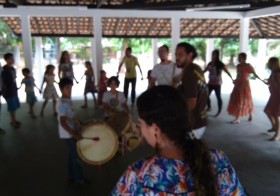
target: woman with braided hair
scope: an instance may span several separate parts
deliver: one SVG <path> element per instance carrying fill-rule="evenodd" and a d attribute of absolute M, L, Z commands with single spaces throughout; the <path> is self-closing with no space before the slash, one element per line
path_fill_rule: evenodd
<path fill-rule="evenodd" d="M 194 195 L 198 196 L 237 195 L 246 195 L 234 170 L 225 154 L 221 150 L 210 149 L 200 140 L 195 138 L 190 125 L 186 103 L 180 92 L 173 88 L 168 86 L 158 86 L 150 89 L 145 92 L 138 98 L 137 103 L 141 132 L 147 143 L 155 149 L 155 154 L 145 159 L 136 162 L 130 165 L 118 182 L 111 195 Z"/>

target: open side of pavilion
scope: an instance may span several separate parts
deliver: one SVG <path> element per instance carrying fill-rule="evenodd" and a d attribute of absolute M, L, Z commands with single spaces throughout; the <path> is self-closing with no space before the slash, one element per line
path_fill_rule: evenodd
<path fill-rule="evenodd" d="M 247 5 L 240 2 L 229 1 L 228 3 L 220 3 L 217 1 L 202 0 L 197 2 L 193 1 L 188 3 L 184 1 L 140 1 L 142 2 L 117 0 L 107 1 L 89 1 L 85 0 L 81 1 L 73 1 L 69 0 L 61 1 L 34 1 L 30 0 L 24 1 L 8 1 L 2 0 L 0 3 L 0 15 L 15 34 L 22 36 L 24 58 L 25 66 L 32 70 L 34 64 L 42 65 L 42 36 L 48 36 L 61 37 L 59 36 L 91 37 L 91 56 L 95 72 L 98 74 L 102 67 L 102 37 L 133 37 L 150 38 L 153 40 L 154 64 L 156 64 L 157 58 L 157 38 L 166 37 L 171 37 L 171 48 L 173 59 L 176 45 L 183 37 L 200 37 L 209 38 L 207 42 L 207 61 L 210 60 L 211 51 L 214 47 L 213 38 L 217 37 L 226 38 L 232 37 L 239 38 L 240 42 L 240 52 L 248 52 L 248 46 L 249 38 L 260 38 L 264 46 L 266 39 L 280 38 L 280 1 L 246 1 Z M 36 47 L 35 50 L 35 55 L 32 54 L 31 41 L 31 36 L 35 36 Z M 265 50 L 262 54 L 259 58 L 264 60 Z"/>
<path fill-rule="evenodd" d="M 35 64 L 41 65 L 42 53 L 42 36 L 86 36 L 92 38 L 91 56 L 96 74 L 102 67 L 102 37 L 145 37 L 153 39 L 154 62 L 156 62 L 157 38 L 164 37 L 170 37 L 172 41 L 172 54 L 174 55 L 175 48 L 181 37 L 202 37 L 209 38 L 207 42 L 208 57 L 213 48 L 213 37 L 235 37 L 240 39 L 240 51 L 247 52 L 249 38 L 258 38 L 264 41 L 270 38 L 280 38 L 280 10 L 279 1 L 256 1 L 251 1 L 252 8 L 248 9 L 204 11 L 192 11 L 188 12 L 184 9 L 196 7 L 184 4 L 185 1 L 163 1 L 161 6 L 152 0 L 142 2 L 152 2 L 149 7 L 140 7 L 145 5 L 133 0 L 123 1 L 119 0 L 103 1 L 76 1 L 68 0 L 64 1 L 40 0 L 18 1 L 18 5 L 12 6 L 5 1 L 0 0 L 0 14 L 15 34 L 22 37 L 25 66 L 32 69 Z M 88 188 L 72 187 L 65 185 L 66 168 L 65 170 L 66 150 L 57 137 L 57 123 L 53 116 L 32 120 L 25 115 L 26 104 L 19 113 L 19 117 L 24 120 L 21 130 L 9 130 L 5 136 L 1 136 L 0 149 L 1 158 L 0 165 L 0 195 L 8 196 L 21 195 L 67 195 L 108 195 L 121 174 L 126 168 L 128 164 L 147 155 L 152 151 L 146 146 L 142 146 L 124 157 L 117 156 L 110 162 L 99 168 L 91 166 L 86 166 L 86 171 L 93 183 Z M 268 124 L 262 111 L 265 102 L 255 100 L 254 122 L 250 123 L 243 121 L 238 126 L 232 126 L 227 123 L 231 117 L 223 114 L 219 119 L 209 118 L 208 132 L 206 132 L 205 138 L 212 146 L 223 149 L 229 156 L 243 184 L 250 195 L 279 195 L 279 143 L 268 142 L 269 135 L 265 132 Z M 90 109 L 86 112 L 78 107 L 80 103 L 75 102 L 76 111 L 83 120 L 102 117 L 102 111 Z M 31 36 L 35 36 L 36 46 L 34 61 L 31 47 Z M 9 127 L 8 115 L 3 115 L 4 127 Z M 205 0 L 204 7 L 220 4 L 210 3 Z M 224 95 L 224 102 L 228 101 L 228 95 Z M 56 4 L 51 2 L 67 2 L 63 4 Z M 191 1 L 194 6 L 200 2 Z M 171 4 L 173 9 L 167 9 Z M 48 107 L 46 113 L 51 113 Z M 7 110 L 4 105 L 3 111 Z M 234 4 L 232 0 L 229 4 Z M 123 6 L 121 2 L 126 2 Z M 257 88 L 260 83 L 256 83 Z"/>

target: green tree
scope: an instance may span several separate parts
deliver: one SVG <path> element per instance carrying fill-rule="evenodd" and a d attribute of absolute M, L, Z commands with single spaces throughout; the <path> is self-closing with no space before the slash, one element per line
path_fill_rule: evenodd
<path fill-rule="evenodd" d="M 280 48 L 280 39 L 276 40 L 268 40 L 267 45 L 267 55 L 268 53 L 270 57 L 273 56 L 280 58 L 280 52 L 279 54 Z"/>
<path fill-rule="evenodd" d="M 202 59 L 205 63 L 206 59 L 206 39 L 204 38 L 184 38 L 182 39 L 181 40 L 181 41 L 190 43 L 192 45 L 196 48 L 198 55 L 198 57 Z"/>
<path fill-rule="evenodd" d="M 18 36 L 16 36 L 8 26 L 3 19 L 0 18 L 0 51 L 1 53 L 5 53 L 9 51 L 11 52 L 13 49 L 13 47 L 19 44 L 20 44 L 21 40 Z"/>
<path fill-rule="evenodd" d="M 220 58 L 223 59 L 225 57 L 229 57 L 229 65 L 234 65 L 233 58 L 238 54 L 239 48 L 239 40 L 236 38 L 216 38 L 214 41 L 215 48 L 219 50 L 220 50 Z"/>
<path fill-rule="evenodd" d="M 253 56 L 257 55 L 258 49 L 259 39 L 255 39 L 251 38 L 249 41 L 249 46 L 250 52 Z"/>

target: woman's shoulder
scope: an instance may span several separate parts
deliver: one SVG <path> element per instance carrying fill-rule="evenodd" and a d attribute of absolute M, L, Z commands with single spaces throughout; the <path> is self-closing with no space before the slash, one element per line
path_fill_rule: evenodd
<path fill-rule="evenodd" d="M 147 169 L 153 167 L 156 161 L 157 157 L 156 155 L 152 155 L 150 156 L 145 158 L 137 161 L 132 164 L 129 166 L 131 170 L 132 170 L 137 173 L 135 174 L 143 173 L 143 172 L 145 173 L 146 171 L 150 171 L 150 169 Z"/>
<path fill-rule="evenodd" d="M 210 157 L 212 162 L 218 162 L 224 160 L 226 157 L 225 153 L 221 150 L 217 149 L 215 149 L 211 148 L 210 151 Z"/>
<path fill-rule="evenodd" d="M 222 173 L 227 173 L 227 175 L 235 175 L 235 171 L 232 166 L 229 159 L 228 158 L 224 152 L 220 150 L 216 149 L 212 149 L 210 150 L 210 154 L 211 164 L 213 169 L 216 175 L 218 175 Z"/>

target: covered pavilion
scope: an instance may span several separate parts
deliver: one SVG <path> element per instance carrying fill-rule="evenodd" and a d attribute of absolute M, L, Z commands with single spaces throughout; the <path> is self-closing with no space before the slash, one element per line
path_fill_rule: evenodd
<path fill-rule="evenodd" d="M 199 37 L 208 38 L 207 47 L 208 59 L 213 48 L 213 38 L 219 37 L 224 38 L 240 38 L 240 51 L 247 52 L 249 38 L 259 38 L 264 46 L 266 39 L 280 38 L 280 0 L 254 0 L 240 1 L 230 0 L 226 2 L 218 0 L 146 0 L 140 1 L 130 0 L 14 0 L 0 0 L 0 15 L 15 34 L 22 37 L 25 66 L 32 69 L 35 64 L 41 65 L 42 54 L 42 36 L 63 36 L 92 37 L 91 55 L 95 71 L 102 69 L 102 37 L 144 37 L 153 39 L 154 63 L 157 59 L 157 38 L 170 37 L 172 41 L 172 54 L 181 37 Z M 13 130 L 10 126 L 5 104 L 2 110 L 1 123 L 8 133 L 0 137 L 0 196 L 35 195 L 45 196 L 107 195 L 113 187 L 121 174 L 130 163 L 152 153 L 151 149 L 144 145 L 129 153 L 124 157 L 118 155 L 108 163 L 100 167 L 86 165 L 85 172 L 92 182 L 89 186 L 85 187 L 72 186 L 66 183 L 66 150 L 57 136 L 57 122 L 53 116 L 47 116 L 33 120 L 26 116 L 27 106 L 23 104 L 22 110 L 18 114 L 23 123 L 22 129 Z M 255 104 L 254 120 L 251 124 L 243 121 L 238 125 L 234 126 L 227 124 L 231 117 L 223 114 L 219 119 L 209 118 L 209 125 L 204 139 L 213 147 L 220 148 L 226 152 L 236 170 L 241 182 L 250 195 L 280 195 L 279 184 L 280 180 L 279 157 L 280 143 L 268 141 L 269 135 L 265 132 L 269 125 L 262 111 L 265 97 L 256 97 Z M 101 110 L 90 109 L 85 112 L 78 107 L 76 111 L 83 121 L 93 118 L 99 119 L 103 114 Z M 35 56 L 32 51 L 31 37 L 35 36 Z M 223 101 L 228 102 L 228 94 Z M 52 113 L 50 107 L 46 112 Z M 256 92 L 259 88 L 255 88 L 252 92 Z M 135 108 L 132 115 L 136 115 Z M 81 104 L 78 100 L 75 105 Z M 38 104 L 38 108 L 42 105 Z"/>
<path fill-rule="evenodd" d="M 157 59 L 156 54 L 156 46 L 157 38 L 166 37 L 170 37 L 172 41 L 171 50 L 174 56 L 174 49 L 180 38 L 189 37 L 199 37 L 210 38 L 208 41 L 207 58 L 209 59 L 211 50 L 213 49 L 213 38 L 217 37 L 226 38 L 234 37 L 240 39 L 240 51 L 247 52 L 249 38 L 258 38 L 262 39 L 273 38 L 280 38 L 280 33 L 279 28 L 280 19 L 279 15 L 280 1 L 276 0 L 265 1 L 263 0 L 233 1 L 223 2 L 216 0 L 185 1 L 181 0 L 174 1 L 170 0 L 166 1 L 162 0 L 158 1 L 148 0 L 143 1 L 121 0 L 85 0 L 81 1 L 71 0 L 65 0 L 61 1 L 53 0 L 20 0 L 14 1 L 4 0 L 0 0 L 0 15 L 15 34 L 21 36 L 23 43 L 24 59 L 26 67 L 32 69 L 35 63 L 41 64 L 42 54 L 42 36 L 51 36 L 58 37 L 62 36 L 91 37 L 92 41 L 91 54 L 95 71 L 99 71 L 102 67 L 102 45 L 101 41 L 102 37 L 133 37 L 150 38 L 153 40 L 154 52 L 154 63 Z M 31 41 L 33 35 L 36 41 L 35 55 L 32 54 Z M 33 60 L 33 56 L 36 56 L 36 60 Z"/>

